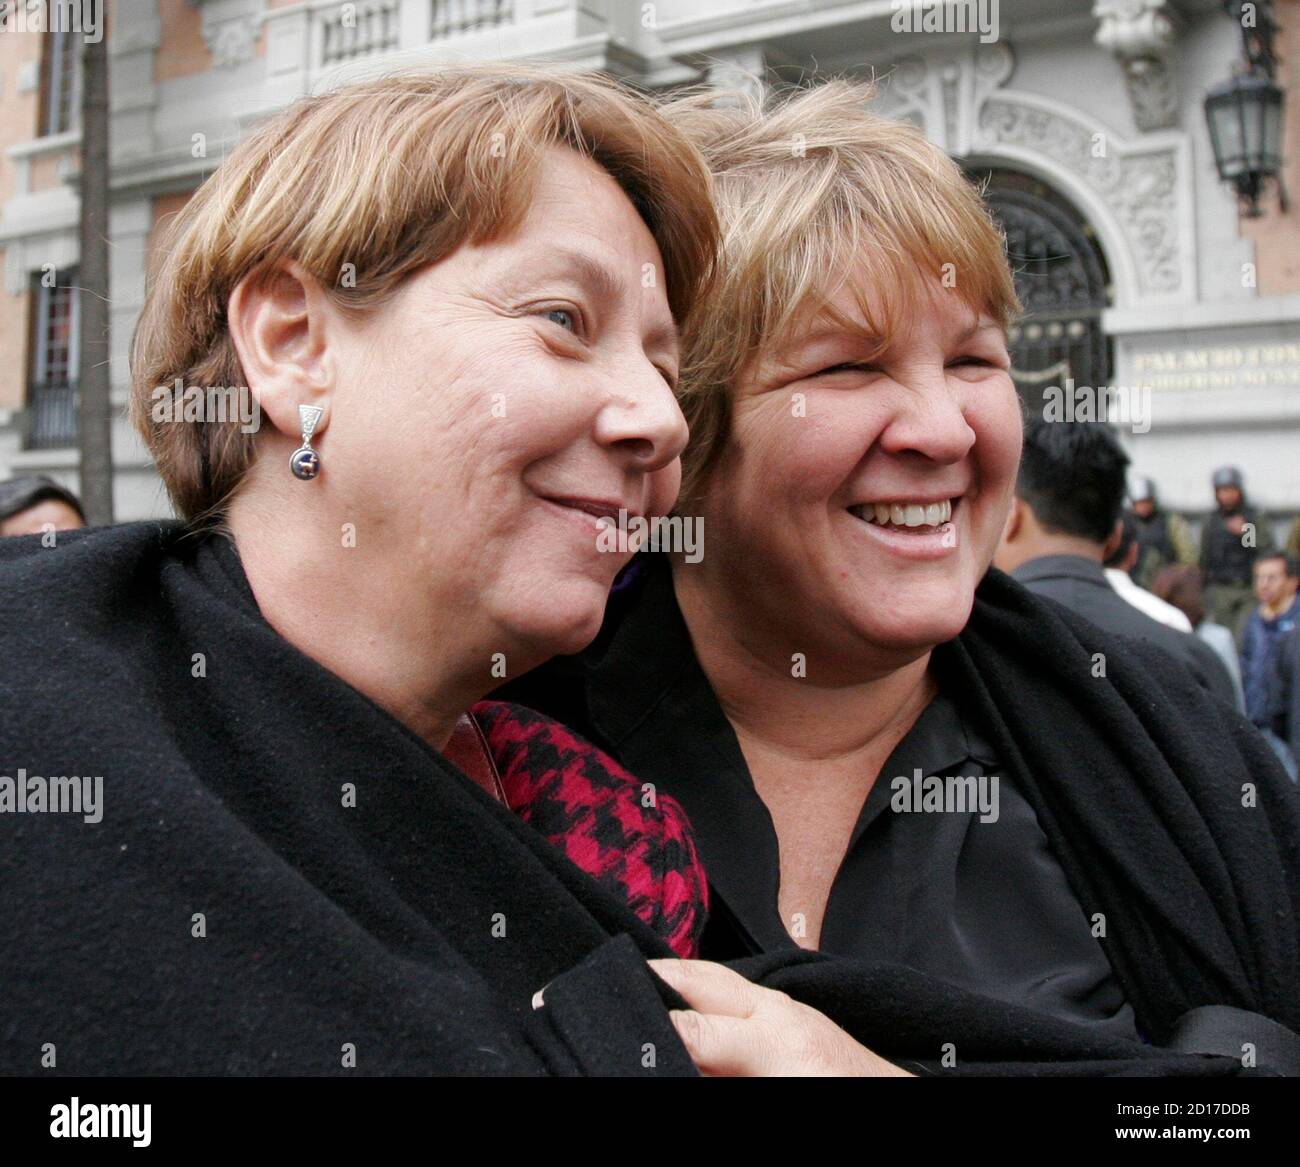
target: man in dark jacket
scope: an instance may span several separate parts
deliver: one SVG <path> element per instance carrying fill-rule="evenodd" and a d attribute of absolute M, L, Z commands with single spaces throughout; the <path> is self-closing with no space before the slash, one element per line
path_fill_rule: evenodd
<path fill-rule="evenodd" d="M 1103 629 L 1156 644 L 1189 669 L 1202 686 L 1231 705 L 1236 703 L 1230 676 L 1211 648 L 1193 635 L 1159 624 L 1120 596 L 1106 578 L 1103 565 L 1121 538 L 1120 520 L 1128 459 L 1111 430 L 1104 424 L 1051 422 L 1031 418 L 1026 424 L 1024 450 L 1017 485 L 1017 492 L 994 564 L 1036 593 L 1057 601 Z"/>
<path fill-rule="evenodd" d="M 1213 620 L 1230 628 L 1239 639 L 1254 602 L 1252 573 L 1256 556 L 1273 548 L 1271 535 L 1257 511 L 1246 504 L 1242 473 L 1236 466 L 1223 466 L 1214 472 L 1212 480 L 1217 508 L 1206 520 L 1201 537 L 1201 566 L 1206 587 L 1206 596 Z"/>

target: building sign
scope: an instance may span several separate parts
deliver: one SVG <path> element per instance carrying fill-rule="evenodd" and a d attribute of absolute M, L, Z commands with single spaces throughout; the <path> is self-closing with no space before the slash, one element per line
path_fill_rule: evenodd
<path fill-rule="evenodd" d="M 1134 354 L 1132 361 L 1133 377 L 1140 384 L 1156 390 L 1237 389 L 1276 387 L 1300 387 L 1300 342 L 1223 345 L 1163 349 Z"/>

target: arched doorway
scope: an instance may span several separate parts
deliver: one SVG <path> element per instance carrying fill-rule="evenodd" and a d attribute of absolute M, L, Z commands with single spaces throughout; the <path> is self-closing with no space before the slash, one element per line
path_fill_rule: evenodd
<path fill-rule="evenodd" d="M 1096 388 L 1110 384 L 1113 346 L 1101 326 L 1101 317 L 1111 298 L 1109 270 L 1091 227 L 1073 206 L 1043 182 L 1013 170 L 971 168 L 970 176 L 984 188 L 985 198 L 1005 234 L 1017 292 L 1025 309 L 1024 317 L 1008 334 L 1013 377 L 1028 409 L 1041 411 L 1044 390 L 1071 377 L 1076 385 Z"/>

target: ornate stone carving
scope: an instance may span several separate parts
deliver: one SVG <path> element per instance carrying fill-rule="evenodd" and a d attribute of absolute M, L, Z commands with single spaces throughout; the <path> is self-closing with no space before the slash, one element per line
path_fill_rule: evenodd
<path fill-rule="evenodd" d="M 1178 159 L 1173 145 L 1139 152 L 1122 152 L 1088 127 L 1061 114 L 997 96 L 985 103 L 979 119 L 979 137 L 982 148 L 995 150 L 1000 146 L 1010 146 L 1048 157 L 1093 189 L 1116 215 L 1135 260 L 1141 293 L 1166 294 L 1181 291 L 1182 271 L 1179 253 Z"/>
<path fill-rule="evenodd" d="M 896 62 L 881 85 L 880 110 L 890 116 L 920 125 L 932 140 L 948 152 L 960 156 L 970 152 L 977 112 L 987 97 L 1009 78 L 1014 68 L 1014 58 L 1007 44 L 998 42 L 986 45 L 974 43 L 942 55 L 936 54 L 926 58 L 906 58 Z"/>
<path fill-rule="evenodd" d="M 265 7 L 264 0 L 189 0 L 191 5 L 201 10 L 202 16 L 201 28 L 204 40 L 213 58 L 213 67 L 217 69 L 237 68 L 253 59 L 255 45 L 262 23 Z"/>
<path fill-rule="evenodd" d="M 1041 173 L 1055 174 L 1067 196 L 1073 187 L 1090 192 L 1093 207 L 1104 206 L 1112 245 L 1123 247 L 1124 294 L 1138 301 L 1147 298 L 1167 299 L 1186 292 L 1191 277 L 1181 242 L 1188 229 L 1182 191 L 1189 183 L 1186 155 L 1179 135 L 1166 134 L 1155 144 L 1123 140 L 1082 111 L 1038 96 L 1003 88 L 1014 72 L 1014 56 L 1005 44 L 980 45 L 968 43 L 950 48 L 937 47 L 924 55 L 898 60 L 882 74 L 877 109 L 884 115 L 911 122 L 954 157 L 990 161 L 1005 157 L 1013 167 L 1042 162 Z M 1137 53 L 1163 35 L 1153 24 L 1145 41 L 1126 25 L 1115 25 L 1115 37 L 1127 30 L 1124 48 Z M 1130 0 L 1132 5 L 1151 7 L 1150 0 Z"/>
<path fill-rule="evenodd" d="M 259 24 L 251 19 L 238 19 L 221 22 L 203 22 L 205 39 L 212 54 L 215 68 L 234 68 L 252 59 L 254 45 Z"/>
<path fill-rule="evenodd" d="M 1095 37 L 1096 44 L 1114 53 L 1123 70 L 1136 123 L 1143 131 L 1170 127 L 1175 123 L 1177 111 L 1175 72 L 1170 59 L 1176 28 L 1165 0 L 1096 0 L 1092 14 L 1101 21 Z"/>

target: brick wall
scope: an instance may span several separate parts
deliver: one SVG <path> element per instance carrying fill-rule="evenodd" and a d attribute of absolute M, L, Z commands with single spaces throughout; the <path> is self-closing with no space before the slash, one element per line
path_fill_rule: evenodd
<path fill-rule="evenodd" d="M 1283 136 L 1284 180 L 1291 203 L 1290 213 L 1283 215 L 1280 209 L 1275 185 L 1270 184 L 1261 200 L 1262 218 L 1242 220 L 1242 234 L 1256 241 L 1258 289 L 1261 295 L 1282 295 L 1300 292 L 1300 0 L 1278 0 L 1275 10 L 1280 27 L 1277 55 L 1281 58 L 1276 80 L 1285 92 Z"/>

